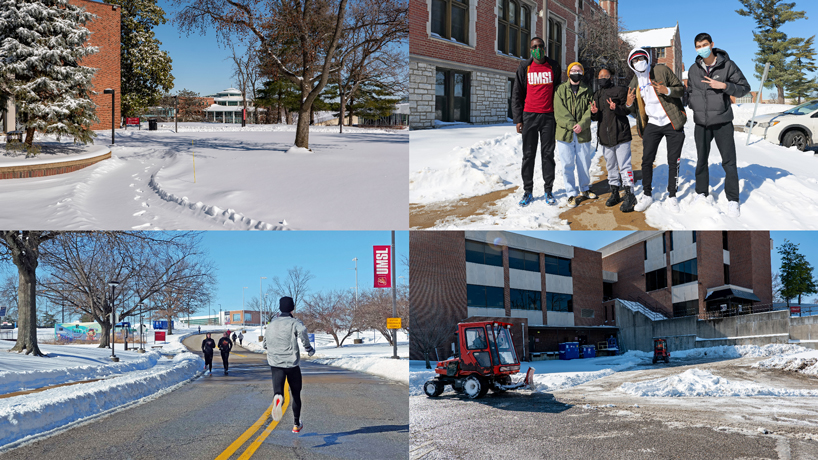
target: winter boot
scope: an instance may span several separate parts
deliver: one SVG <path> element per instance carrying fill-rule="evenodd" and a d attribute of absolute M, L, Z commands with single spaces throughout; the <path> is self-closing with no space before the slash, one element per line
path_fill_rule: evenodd
<path fill-rule="evenodd" d="M 633 192 L 631 187 L 625 187 L 625 196 L 623 200 L 622 204 L 619 209 L 623 212 L 632 212 L 637 204 L 637 200 Z"/>
<path fill-rule="evenodd" d="M 611 186 L 611 194 L 609 198 L 606 202 L 606 207 L 612 207 L 621 202 L 622 202 L 619 192 L 619 186 Z"/>

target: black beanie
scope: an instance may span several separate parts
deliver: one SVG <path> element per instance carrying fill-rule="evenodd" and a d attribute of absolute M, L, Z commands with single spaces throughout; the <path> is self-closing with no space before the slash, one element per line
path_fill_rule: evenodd
<path fill-rule="evenodd" d="M 282 297 L 280 300 L 280 311 L 285 313 L 294 311 L 294 303 L 292 298 L 290 297 Z"/>

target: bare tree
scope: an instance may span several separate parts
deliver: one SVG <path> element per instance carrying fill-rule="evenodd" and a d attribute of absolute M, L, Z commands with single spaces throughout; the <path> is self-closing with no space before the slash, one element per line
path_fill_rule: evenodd
<path fill-rule="evenodd" d="M 610 70 L 618 79 L 628 81 L 630 70 L 627 65 L 627 59 L 631 46 L 620 38 L 620 33 L 624 31 L 624 26 L 619 18 L 611 18 L 605 13 L 591 15 L 584 15 L 580 17 L 578 34 L 578 60 L 586 70 L 586 78 L 594 78 L 597 71 L 603 68 Z"/>
<path fill-rule="evenodd" d="M 391 330 L 387 328 L 387 318 L 392 317 L 392 293 L 391 289 L 373 289 L 362 292 L 360 299 L 360 317 L 362 322 L 361 329 L 374 330 L 379 332 L 387 341 L 391 345 L 393 345 L 392 340 Z M 402 287 L 398 287 L 396 294 L 396 305 L 398 316 L 401 320 L 403 328 L 407 333 L 409 328 L 408 289 L 405 285 Z"/>
<path fill-rule="evenodd" d="M 236 51 L 235 45 L 231 45 L 234 76 L 238 89 L 242 92 L 243 104 L 245 114 L 249 116 L 249 109 L 247 103 L 247 94 L 252 90 L 254 102 L 256 98 L 255 89 L 259 76 L 259 64 L 257 56 L 257 51 L 254 46 L 256 40 L 252 40 L 244 55 L 239 55 Z M 245 120 L 246 116 L 242 120 L 242 127 L 246 125 Z M 255 114 L 255 122 L 258 123 L 258 113 Z M 258 110 L 254 103 L 254 110 Z"/>
<path fill-rule="evenodd" d="M 781 281 L 779 273 L 773 273 L 771 278 L 772 296 L 772 302 L 783 302 L 785 300 L 781 294 L 781 292 L 783 285 Z"/>
<path fill-rule="evenodd" d="M 354 297 L 347 291 L 323 291 L 310 296 L 305 302 L 305 307 L 300 316 L 309 329 L 326 332 L 332 336 L 335 341 L 337 347 L 341 347 L 346 339 L 353 334 L 361 331 L 360 326 L 361 322 L 358 316 L 358 312 L 355 306 Z"/>
<path fill-rule="evenodd" d="M 5 306 L 6 308 L 6 316 L 12 318 L 16 318 L 17 312 L 18 290 L 18 276 L 10 275 L 5 278 L 0 286 L 0 307 Z"/>
<path fill-rule="evenodd" d="M 309 271 L 297 266 L 288 270 L 286 277 L 282 279 L 274 275 L 270 288 L 276 297 L 281 297 L 288 296 L 293 299 L 295 307 L 298 308 L 300 304 L 299 303 L 306 295 L 309 291 L 309 282 L 315 277 Z"/>

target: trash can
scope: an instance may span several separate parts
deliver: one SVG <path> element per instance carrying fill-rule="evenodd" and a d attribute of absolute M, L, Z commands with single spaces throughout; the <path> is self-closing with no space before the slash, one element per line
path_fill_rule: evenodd
<path fill-rule="evenodd" d="M 594 358 L 596 355 L 595 350 L 596 352 L 596 349 L 594 345 L 583 345 L 582 348 L 583 358 Z"/>
<path fill-rule="evenodd" d="M 576 359 L 579 358 L 579 342 L 567 342 L 559 344 L 559 359 L 564 360 Z"/>
<path fill-rule="evenodd" d="M 158 123 L 156 119 L 149 119 L 148 122 L 150 131 L 156 131 L 158 128 Z"/>

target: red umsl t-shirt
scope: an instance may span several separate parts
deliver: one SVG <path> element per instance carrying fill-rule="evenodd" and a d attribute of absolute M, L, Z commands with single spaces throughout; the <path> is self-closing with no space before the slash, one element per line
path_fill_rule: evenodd
<path fill-rule="evenodd" d="M 527 70 L 527 87 L 526 98 L 524 106 L 524 112 L 537 113 L 553 113 L 554 79 L 553 71 L 551 67 L 547 62 L 542 64 L 533 61 Z"/>

